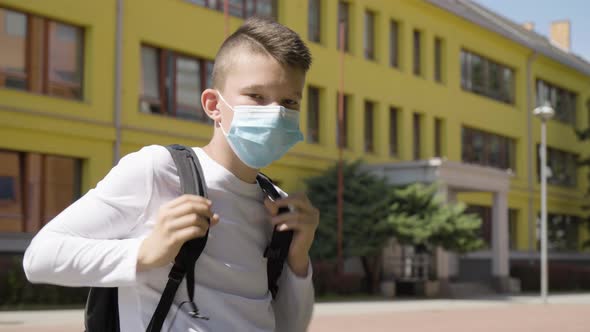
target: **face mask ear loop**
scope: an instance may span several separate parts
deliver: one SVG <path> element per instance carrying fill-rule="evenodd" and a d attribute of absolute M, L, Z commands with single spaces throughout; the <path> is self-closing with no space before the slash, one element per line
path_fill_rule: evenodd
<path fill-rule="evenodd" d="M 218 125 L 222 132 L 226 137 L 228 136 L 227 132 L 226 132 L 220 122 L 219 121 Z"/>
<path fill-rule="evenodd" d="M 229 104 L 224 98 L 221 93 L 217 90 L 218 94 L 219 97 L 221 101 L 222 101 L 233 111 L 234 111 L 233 107 L 229 105 Z"/>
<path fill-rule="evenodd" d="M 219 90 L 217 90 L 218 95 L 220 99 L 224 103 L 229 107 L 232 112 L 234 111 L 232 106 L 229 105 L 229 104 L 224 98 Z M 216 125 L 218 125 L 222 131 L 223 133 L 226 137 L 228 136 L 223 127 L 221 123 L 221 121 L 217 122 L 216 121 Z"/>

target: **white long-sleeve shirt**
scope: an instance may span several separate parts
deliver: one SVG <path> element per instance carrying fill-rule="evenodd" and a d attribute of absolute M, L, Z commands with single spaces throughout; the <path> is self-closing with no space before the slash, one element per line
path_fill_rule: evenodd
<path fill-rule="evenodd" d="M 125 156 L 98 185 L 48 223 L 35 237 L 25 253 L 23 267 L 30 281 L 70 286 L 119 287 L 118 295 L 121 332 L 135 332 L 145 330 L 163 291 L 171 265 L 140 272 L 136 271 L 137 254 L 142 240 L 154 227 L 158 210 L 161 205 L 181 195 L 178 175 L 172 158 L 164 147 L 154 145 Z M 207 244 L 195 267 L 195 301 L 202 315 L 210 317 L 209 321 L 190 317 L 188 305 L 179 306 L 187 299 L 185 279 L 179 288 L 161 331 L 203 332 L 256 331 L 305 331 L 312 315 L 314 298 L 310 267 L 306 278 L 295 276 L 286 263 L 279 282 L 279 294 L 273 301 L 267 286 L 266 259 L 262 256 L 273 232 L 269 216 L 263 204 L 264 195 L 258 185 L 244 182 L 213 160 L 201 148 L 194 148 L 202 167 L 213 211 L 221 216 L 219 223 L 211 228 Z"/>

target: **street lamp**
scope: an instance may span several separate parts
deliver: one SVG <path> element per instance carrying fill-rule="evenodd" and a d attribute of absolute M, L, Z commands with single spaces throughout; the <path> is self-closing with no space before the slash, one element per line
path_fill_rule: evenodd
<path fill-rule="evenodd" d="M 553 117 L 555 113 L 553 109 L 547 101 L 545 104 L 534 109 L 533 114 L 541 120 L 541 142 L 540 151 L 541 191 L 541 277 L 541 296 L 544 303 L 547 303 L 548 278 L 547 271 L 548 262 L 547 251 L 548 244 L 547 237 L 547 190 L 546 185 L 547 177 L 546 132 L 546 122 Z"/>

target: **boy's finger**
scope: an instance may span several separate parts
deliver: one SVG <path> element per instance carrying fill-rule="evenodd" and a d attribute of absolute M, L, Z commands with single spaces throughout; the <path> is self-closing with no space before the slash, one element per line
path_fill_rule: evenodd
<path fill-rule="evenodd" d="M 278 208 L 283 207 L 287 207 L 292 206 L 302 211 L 310 211 L 312 208 L 311 204 L 309 204 L 309 202 L 306 197 L 300 196 L 288 196 L 290 197 L 283 198 L 278 200 L 274 202 L 274 205 Z"/>
<path fill-rule="evenodd" d="M 293 220 L 289 220 L 289 221 L 282 223 L 278 224 L 277 226 L 277 230 L 282 232 L 283 231 L 291 230 L 296 231 L 300 230 L 305 228 L 305 224 Z"/>
<path fill-rule="evenodd" d="M 180 230 L 179 231 L 175 233 L 175 239 L 178 241 L 183 243 L 189 240 L 197 238 L 202 237 L 206 234 L 206 230 L 208 230 L 197 226 L 191 226 Z"/>
<path fill-rule="evenodd" d="M 202 203 L 188 202 L 173 208 L 169 211 L 168 216 L 170 217 L 177 218 L 188 214 L 195 213 L 201 216 L 210 218 L 213 214 L 210 206 Z"/>
<path fill-rule="evenodd" d="M 169 226 L 173 230 L 177 230 L 182 229 L 193 226 L 197 226 L 203 228 L 208 228 L 209 224 L 206 218 L 199 216 L 195 214 L 189 214 L 184 216 L 183 216 L 172 221 Z"/>
<path fill-rule="evenodd" d="M 219 223 L 220 219 L 219 215 L 217 214 L 213 214 L 213 216 L 209 219 L 210 221 L 210 226 L 213 226 Z"/>
<path fill-rule="evenodd" d="M 298 222 L 298 223 L 302 222 L 302 214 L 299 212 L 290 212 L 286 213 L 283 213 L 272 218 L 271 219 L 271 223 L 274 225 L 290 222 Z"/>
<path fill-rule="evenodd" d="M 275 216 L 278 212 L 278 206 L 272 201 L 268 198 L 267 197 L 264 201 L 264 204 L 267 209 L 272 216 Z"/>
<path fill-rule="evenodd" d="M 211 206 L 211 201 L 206 198 L 202 197 L 203 196 L 185 194 L 185 195 L 180 196 L 169 202 L 166 204 L 169 204 L 168 208 L 173 208 L 184 204 L 193 202 L 194 203 L 200 203 L 205 204 Z"/>

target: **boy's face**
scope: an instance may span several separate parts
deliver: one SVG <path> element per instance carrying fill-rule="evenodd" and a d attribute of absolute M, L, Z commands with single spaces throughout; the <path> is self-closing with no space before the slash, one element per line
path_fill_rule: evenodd
<path fill-rule="evenodd" d="M 241 51 L 232 62 L 227 70 L 224 87 L 220 92 L 225 100 L 233 107 L 239 105 L 281 105 L 288 109 L 299 110 L 305 81 L 305 74 L 303 70 L 280 64 L 275 59 L 268 55 L 244 51 Z M 219 121 L 227 133 L 233 118 L 233 111 L 222 101 L 217 99 L 217 109 L 221 112 Z"/>

